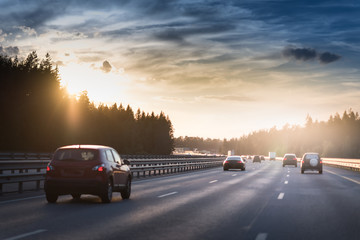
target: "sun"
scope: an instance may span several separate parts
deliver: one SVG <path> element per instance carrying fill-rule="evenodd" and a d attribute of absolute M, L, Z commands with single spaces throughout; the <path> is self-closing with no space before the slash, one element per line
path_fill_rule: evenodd
<path fill-rule="evenodd" d="M 100 68 L 96 68 L 85 64 L 77 64 L 74 63 L 59 67 L 59 72 L 61 80 L 61 85 L 66 88 L 69 94 L 77 96 L 83 92 L 83 91 L 87 91 L 89 99 L 97 105 L 101 103 L 109 105 L 114 103 L 118 103 L 125 100 L 125 90 L 127 82 L 126 76 L 122 73 L 117 71 L 108 72 L 108 73 L 103 72 Z"/>

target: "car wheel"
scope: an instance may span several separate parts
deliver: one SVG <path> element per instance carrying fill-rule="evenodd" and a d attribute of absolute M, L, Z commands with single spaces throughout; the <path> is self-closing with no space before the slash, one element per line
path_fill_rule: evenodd
<path fill-rule="evenodd" d="M 131 190 L 131 180 L 129 177 L 126 184 L 126 188 L 120 192 L 121 194 L 122 199 L 128 199 L 130 198 Z"/>
<path fill-rule="evenodd" d="M 71 196 L 72 196 L 74 200 L 79 200 L 81 198 L 81 194 L 75 193 L 76 194 L 71 194 Z"/>
<path fill-rule="evenodd" d="M 105 189 L 104 188 L 104 193 L 101 195 L 101 199 L 103 203 L 110 203 L 112 198 L 112 193 L 113 189 L 112 186 L 112 182 L 113 181 L 109 180 Z"/>
<path fill-rule="evenodd" d="M 319 170 L 319 174 L 322 174 L 322 170 Z"/>
<path fill-rule="evenodd" d="M 227 171 L 229 170 L 225 168 L 222 170 Z"/>
<path fill-rule="evenodd" d="M 284 167 L 286 165 L 283 164 L 282 166 Z"/>
<path fill-rule="evenodd" d="M 297 164 L 295 166 L 297 169 Z"/>
<path fill-rule="evenodd" d="M 301 174 L 304 174 L 304 170 L 301 170 Z"/>
<path fill-rule="evenodd" d="M 240 170 L 244 171 L 247 169 L 243 168 Z"/>
<path fill-rule="evenodd" d="M 57 201 L 58 197 L 58 196 L 59 195 L 55 194 L 46 193 L 46 198 L 49 204 L 50 203 L 55 203 Z"/>

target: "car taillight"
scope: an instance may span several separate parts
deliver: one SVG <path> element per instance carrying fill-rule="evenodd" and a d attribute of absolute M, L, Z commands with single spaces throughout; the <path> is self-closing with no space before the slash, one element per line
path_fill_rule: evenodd
<path fill-rule="evenodd" d="M 99 165 L 98 165 L 94 167 L 93 168 L 92 170 L 96 171 L 101 172 L 105 171 L 105 165 L 103 164 Z"/>
<path fill-rule="evenodd" d="M 288 158 L 284 158 L 285 162 L 287 159 Z"/>
<path fill-rule="evenodd" d="M 302 160 L 302 163 L 304 163 L 304 160 Z"/>
<path fill-rule="evenodd" d="M 49 164 L 48 163 L 46 170 L 48 172 L 55 170 L 54 169 L 54 167 Z"/>
<path fill-rule="evenodd" d="M 320 160 L 320 164 L 322 164 L 322 160 Z"/>

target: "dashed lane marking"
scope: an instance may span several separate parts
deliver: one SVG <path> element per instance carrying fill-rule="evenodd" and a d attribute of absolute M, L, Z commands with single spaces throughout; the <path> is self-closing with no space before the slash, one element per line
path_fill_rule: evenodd
<path fill-rule="evenodd" d="M 288 181 L 285 181 L 284 184 L 288 184 Z"/>
<path fill-rule="evenodd" d="M 165 197 L 179 193 L 177 192 L 172 192 L 170 193 L 169 193 L 158 196 L 158 198 L 161 198 Z"/>
<path fill-rule="evenodd" d="M 237 176 L 237 174 L 233 174 L 232 176 Z"/>
<path fill-rule="evenodd" d="M 208 182 L 211 184 L 217 182 L 219 180 L 214 180 L 212 181 Z"/>
<path fill-rule="evenodd" d="M 31 232 L 19 235 L 9 238 L 5 239 L 6 240 L 15 240 L 20 239 L 31 236 L 32 235 L 38 234 L 43 232 L 48 231 L 44 229 L 41 229 Z"/>
<path fill-rule="evenodd" d="M 268 234 L 266 233 L 260 233 L 256 236 L 255 240 L 266 240 Z"/>
<path fill-rule="evenodd" d="M 277 199 L 282 200 L 284 197 L 285 193 L 280 193 Z"/>

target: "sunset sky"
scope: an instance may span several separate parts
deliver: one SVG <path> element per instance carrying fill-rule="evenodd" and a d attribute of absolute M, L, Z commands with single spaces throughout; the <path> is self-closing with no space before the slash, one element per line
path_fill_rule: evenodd
<path fill-rule="evenodd" d="M 23 57 L 36 50 L 40 58 L 44 58 L 47 51 L 59 69 L 62 83 L 72 95 L 87 89 L 90 99 L 96 103 L 129 105 L 136 111 L 138 107 L 146 112 L 164 113 L 170 117 L 175 130 L 174 136 L 195 136 L 217 138 L 240 137 L 255 130 L 268 129 L 274 126 L 281 128 L 285 123 L 303 125 L 308 113 L 313 119 L 327 120 L 331 114 L 341 113 L 350 108 L 360 112 L 360 1 L 284 0 L 245 0 L 237 1 L 185 0 L 181 1 L 139 0 L 110 1 L 42 0 L 36 1 L 14 0 L 0 0 L 0 54 Z"/>

